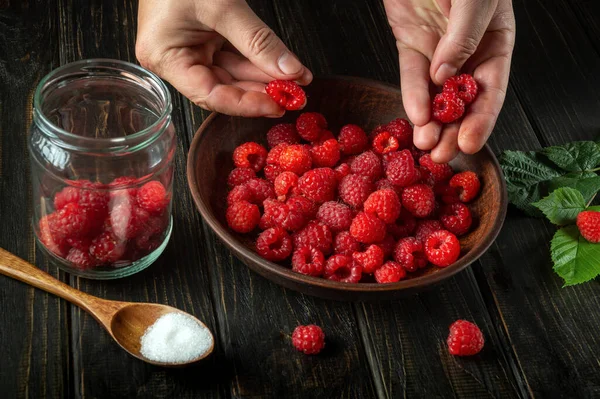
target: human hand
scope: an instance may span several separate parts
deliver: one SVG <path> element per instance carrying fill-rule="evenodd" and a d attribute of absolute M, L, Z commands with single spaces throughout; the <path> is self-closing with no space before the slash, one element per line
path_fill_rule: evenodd
<path fill-rule="evenodd" d="M 200 107 L 230 115 L 280 117 L 285 112 L 264 92 L 265 84 L 275 79 L 294 80 L 303 85 L 311 82 L 312 74 L 268 27 L 257 17 L 244 0 L 140 0 L 139 4 L 136 55 L 142 66 L 151 70 L 169 82 L 179 91 Z"/>
<path fill-rule="evenodd" d="M 419 149 L 430 150 L 432 159 L 437 162 L 448 162 L 461 151 L 470 155 L 481 149 L 491 133 L 505 98 L 515 37 L 515 23 L 511 0 L 384 0 L 385 9 L 396 41 L 399 54 L 402 96 L 407 115 L 414 125 L 414 143 Z M 445 80 L 459 72 L 472 74 L 479 85 L 479 94 L 460 121 L 446 125 L 431 119 L 430 81 L 440 87 Z"/>

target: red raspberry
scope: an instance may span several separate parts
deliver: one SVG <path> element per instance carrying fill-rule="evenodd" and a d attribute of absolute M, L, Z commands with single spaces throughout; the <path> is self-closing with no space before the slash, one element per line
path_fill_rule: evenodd
<path fill-rule="evenodd" d="M 226 217 L 227 222 L 230 228 L 235 231 L 241 233 L 247 233 L 252 231 L 259 223 L 261 215 L 258 206 L 257 206 L 246 201 L 239 201 L 227 207 Z"/>
<path fill-rule="evenodd" d="M 319 167 L 332 167 L 336 165 L 340 158 L 340 153 L 338 141 L 334 139 L 328 139 L 322 142 L 318 142 L 314 144 L 310 151 L 313 165 Z"/>
<path fill-rule="evenodd" d="M 253 142 L 246 142 L 236 148 L 233 153 L 233 161 L 236 167 L 241 168 L 251 168 L 257 172 L 263 169 L 266 163 L 266 159 L 268 154 L 266 149 L 260 144 Z"/>
<path fill-rule="evenodd" d="M 352 257 L 343 255 L 333 255 L 328 260 L 325 266 L 324 273 L 324 277 L 330 280 L 348 283 L 358 283 L 362 276 L 362 267 L 358 262 L 354 261 Z"/>
<path fill-rule="evenodd" d="M 421 166 L 419 166 L 416 170 L 416 174 L 420 175 L 419 179 L 415 181 L 417 182 L 415 183 L 420 183 L 425 184 L 431 187 L 434 187 L 436 183 L 435 178 L 431 172 L 427 169 Z"/>
<path fill-rule="evenodd" d="M 56 210 L 60 210 L 68 203 L 76 203 L 83 208 L 95 214 L 101 214 L 106 212 L 107 210 L 109 199 L 109 195 L 101 184 L 93 183 L 87 180 L 80 180 L 76 181 L 71 181 L 72 187 L 67 187 L 55 195 L 54 201 Z M 98 216 L 103 218 L 103 215 Z"/>
<path fill-rule="evenodd" d="M 359 155 L 352 161 L 351 166 L 350 164 L 352 173 L 368 177 L 370 181 L 374 182 L 380 178 L 383 172 L 380 158 L 372 151 L 368 151 Z"/>
<path fill-rule="evenodd" d="M 320 352 L 325 345 L 324 340 L 325 340 L 325 336 L 321 328 L 315 325 L 309 325 L 305 326 L 297 326 L 292 335 L 292 341 L 295 348 L 305 354 L 316 354 Z"/>
<path fill-rule="evenodd" d="M 389 133 L 398 140 L 399 149 L 405 149 L 411 147 L 413 140 L 413 129 L 410 124 L 406 119 L 398 118 L 391 121 L 385 126 L 385 130 L 389 132 Z"/>
<path fill-rule="evenodd" d="M 465 104 L 456 94 L 448 92 L 444 92 L 436 95 L 433 101 L 432 110 L 433 108 L 433 118 L 443 123 L 451 123 L 463 116 L 465 109 Z"/>
<path fill-rule="evenodd" d="M 402 209 L 399 218 L 392 224 L 388 224 L 387 227 L 388 232 L 393 235 L 396 239 L 400 239 L 412 235 L 415 230 L 417 223 L 414 217 L 411 213 L 404 209 Z"/>
<path fill-rule="evenodd" d="M 303 247 L 316 248 L 324 254 L 328 254 L 331 252 L 332 242 L 332 234 L 328 226 L 313 220 L 303 229 L 297 232 L 293 236 L 294 248 L 299 248 Z"/>
<path fill-rule="evenodd" d="M 133 238 L 138 235 L 143 228 L 150 215 L 147 211 L 134 205 L 132 201 L 127 197 L 123 197 L 123 199 L 113 201 L 109 218 L 113 234 L 119 239 L 124 241 Z"/>
<path fill-rule="evenodd" d="M 327 129 L 327 122 L 325 118 L 322 114 L 315 112 L 305 112 L 298 117 L 296 121 L 296 127 L 297 131 L 302 138 L 310 142 L 318 140 L 324 130 Z"/>
<path fill-rule="evenodd" d="M 71 248 L 67 256 L 66 255 L 66 260 L 70 262 L 77 269 L 82 270 L 86 270 L 91 268 L 97 265 L 97 260 L 88 253 L 90 252 L 80 250 L 76 248 Z"/>
<path fill-rule="evenodd" d="M 228 177 L 228 187 L 232 188 L 243 184 L 249 180 L 255 178 L 256 174 L 254 170 L 250 168 L 234 168 L 230 173 Z"/>
<path fill-rule="evenodd" d="M 304 196 L 313 201 L 320 203 L 333 200 L 334 199 L 337 186 L 337 182 L 335 172 L 330 168 L 316 168 L 305 173 L 301 176 L 298 182 L 298 189 Z"/>
<path fill-rule="evenodd" d="M 480 183 L 479 179 L 475 173 L 471 171 L 467 171 L 456 174 L 450 180 L 449 185 L 454 188 L 458 190 L 458 194 L 460 201 L 465 202 L 470 202 L 476 197 L 480 190 Z"/>
<path fill-rule="evenodd" d="M 162 216 L 151 216 L 145 224 L 140 233 L 135 239 L 135 247 L 144 253 L 148 253 L 159 247 L 164 238 L 163 234 L 169 220 L 168 217 Z"/>
<path fill-rule="evenodd" d="M 78 203 L 80 196 L 80 189 L 75 187 L 66 187 L 59 192 L 55 194 L 54 201 L 54 205 L 56 210 L 62 209 L 66 204 L 71 203 Z"/>
<path fill-rule="evenodd" d="M 351 235 L 349 231 L 344 231 L 339 233 L 335 236 L 333 253 L 338 254 L 352 256 L 353 253 L 361 250 L 361 244 Z"/>
<path fill-rule="evenodd" d="M 330 228 L 332 232 L 340 232 L 349 229 L 353 218 L 353 211 L 345 204 L 333 201 L 322 203 L 317 213 L 317 219 Z"/>
<path fill-rule="evenodd" d="M 342 179 L 339 186 L 339 196 L 345 203 L 356 208 L 361 207 L 373 190 L 373 185 L 367 177 L 353 174 L 350 174 Z"/>
<path fill-rule="evenodd" d="M 285 109 L 291 111 L 302 109 L 306 104 L 307 100 L 306 95 L 302 88 L 298 84 L 293 81 L 287 80 L 276 80 L 269 82 L 265 89 L 266 93 L 280 106 Z"/>
<path fill-rule="evenodd" d="M 236 186 L 228 193 L 227 200 L 227 204 L 230 205 L 240 201 L 248 201 L 246 202 L 254 203 L 253 191 L 245 184 Z"/>
<path fill-rule="evenodd" d="M 402 187 L 405 187 L 413 183 L 416 179 L 414 160 L 409 150 L 403 150 L 395 153 L 394 152 L 392 157 L 388 157 L 385 172 L 387 179 L 391 181 L 395 185 Z"/>
<path fill-rule="evenodd" d="M 280 227 L 289 231 L 295 231 L 299 230 L 305 226 L 308 220 L 308 219 L 301 208 L 292 208 L 287 203 L 283 203 L 272 199 L 268 199 L 264 201 L 264 212 L 259 223 L 259 228 L 264 230 L 273 227 Z"/>
<path fill-rule="evenodd" d="M 120 196 L 125 195 L 132 198 L 136 197 L 138 189 L 134 187 L 138 182 L 137 178 L 130 176 L 123 176 L 115 178 L 108 186 L 112 190 L 109 197 L 113 198 L 116 196 Z"/>
<path fill-rule="evenodd" d="M 320 135 L 319 137 L 313 144 L 326 142 L 325 141 L 333 139 L 337 141 L 336 137 L 335 137 L 331 131 L 327 130 L 323 130 Z"/>
<path fill-rule="evenodd" d="M 49 251 L 60 257 L 65 257 L 69 250 L 69 245 L 65 239 L 52 232 L 52 227 L 55 223 L 57 216 L 54 212 L 41 218 L 39 222 L 39 240 L 46 248 Z"/>
<path fill-rule="evenodd" d="M 402 194 L 402 206 L 407 209 L 410 213 L 419 218 L 424 218 L 432 214 L 435 208 L 435 196 L 431 187 L 423 184 L 417 184 L 405 188 Z"/>
<path fill-rule="evenodd" d="M 342 127 L 338 136 L 338 141 L 340 145 L 340 149 L 342 153 L 347 155 L 358 154 L 364 151 L 368 146 L 369 140 L 366 134 L 363 129 L 356 125 L 349 124 Z"/>
<path fill-rule="evenodd" d="M 281 123 L 283 124 L 278 124 L 269 129 L 267 133 L 267 141 L 269 148 L 273 148 L 280 144 L 284 143 L 289 145 L 293 144 L 297 144 L 300 142 L 300 138 L 297 132 L 294 124 L 285 124 Z"/>
<path fill-rule="evenodd" d="M 269 164 L 265 166 L 264 171 L 265 177 L 268 181 L 273 183 L 279 174 L 283 172 L 282 168 L 278 165 L 275 165 Z"/>
<path fill-rule="evenodd" d="M 442 230 L 445 228 L 440 221 L 436 220 L 420 220 L 417 224 L 415 234 L 415 238 L 421 242 L 424 243 L 426 239 L 429 235 L 435 231 Z"/>
<path fill-rule="evenodd" d="M 113 263 L 121 259 L 126 249 L 126 244 L 113 236 L 110 232 L 106 231 L 101 234 L 92 240 L 90 247 L 90 254 L 96 258 L 101 263 Z"/>
<path fill-rule="evenodd" d="M 376 191 L 386 189 L 390 189 L 394 191 L 400 199 L 401 193 L 402 195 L 403 188 L 395 185 L 389 180 L 384 178 L 379 180 L 375 183 L 375 189 Z"/>
<path fill-rule="evenodd" d="M 292 257 L 292 270 L 295 272 L 306 275 L 317 277 L 322 275 L 325 265 L 325 259 L 323 253 L 317 249 L 304 246 L 296 249 Z"/>
<path fill-rule="evenodd" d="M 266 164 L 269 165 L 280 165 L 280 157 L 284 149 L 286 149 L 290 144 L 285 143 L 281 143 L 269 150 L 266 160 Z"/>
<path fill-rule="evenodd" d="M 393 235 L 388 233 L 383 240 L 375 244 L 377 245 L 382 249 L 384 253 L 384 257 L 387 258 L 391 257 L 393 255 L 396 244 L 396 242 L 393 236 Z"/>
<path fill-rule="evenodd" d="M 259 178 L 255 178 L 248 181 L 244 185 L 251 191 L 253 201 L 248 201 L 260 206 L 266 199 L 271 198 L 275 198 L 275 192 L 272 185 L 268 181 Z"/>
<path fill-rule="evenodd" d="M 309 149 L 308 149 L 303 145 L 291 145 L 284 148 L 281 153 L 279 159 L 279 166 L 285 171 L 289 171 L 295 173 L 299 176 L 311 169 L 312 165 L 312 160 Z"/>
<path fill-rule="evenodd" d="M 137 201 L 140 207 L 152 214 L 156 215 L 162 213 L 168 206 L 170 199 L 165 188 L 161 182 L 157 181 L 150 181 L 142 186 L 138 191 L 137 196 Z"/>
<path fill-rule="evenodd" d="M 455 235 L 448 231 L 444 230 L 439 230 L 430 234 L 425 241 L 424 246 L 424 250 L 428 260 L 433 264 L 439 267 L 445 267 L 450 265 L 456 261 L 460 254 L 460 244 Z"/>
<path fill-rule="evenodd" d="M 398 241 L 394 253 L 394 260 L 403 267 L 406 271 L 413 272 L 425 267 L 428 263 L 424 252 L 423 251 L 423 245 L 420 241 L 413 237 L 406 237 Z"/>
<path fill-rule="evenodd" d="M 424 154 L 419 160 L 419 164 L 424 168 L 428 170 L 433 176 L 435 183 L 440 183 L 448 181 L 452 177 L 453 173 L 452 169 L 448 163 L 436 163 L 431 160 L 431 156 L 428 154 Z"/>
<path fill-rule="evenodd" d="M 369 140 L 370 138 L 371 140 L 380 133 L 386 131 L 386 125 L 378 125 L 370 132 L 369 136 Z"/>
<path fill-rule="evenodd" d="M 360 212 L 353 220 L 350 228 L 350 232 L 354 238 L 355 238 L 360 242 L 367 244 L 375 243 L 384 240 L 386 233 L 386 227 L 385 223 L 375 216 L 371 214 L 363 212 Z"/>
<path fill-rule="evenodd" d="M 419 149 L 413 145 L 411 145 L 411 147 L 409 149 L 414 159 L 418 160 L 419 159 L 424 155 L 428 153 L 427 152 Z"/>
<path fill-rule="evenodd" d="M 592 243 L 600 243 L 600 212 L 596 211 L 589 210 L 587 211 L 582 211 L 577 215 L 576 224 L 582 236 L 588 241 Z"/>
<path fill-rule="evenodd" d="M 298 176 L 291 172 L 284 172 L 279 174 L 275 180 L 274 185 L 275 194 L 277 195 L 279 199 L 283 201 L 287 196 L 291 194 L 293 190 L 298 184 Z"/>
<path fill-rule="evenodd" d="M 302 196 L 294 195 L 285 202 L 290 208 L 291 211 L 296 211 L 300 212 L 304 215 L 307 220 L 311 220 L 315 218 L 318 210 L 318 206 L 315 202 L 308 199 Z"/>
<path fill-rule="evenodd" d="M 337 166 L 334 170 L 336 174 L 336 178 L 339 184 L 343 178 L 351 173 L 351 169 L 348 163 L 341 163 L 341 164 Z"/>
<path fill-rule="evenodd" d="M 439 185 L 434 185 L 434 192 L 439 199 L 445 204 L 451 204 L 455 203 L 460 202 L 457 189 L 450 186 L 446 184 Z"/>
<path fill-rule="evenodd" d="M 364 204 L 364 211 L 375 215 L 386 224 L 394 223 L 399 216 L 401 211 L 401 203 L 395 191 L 390 189 L 374 191 L 367 199 Z"/>
<path fill-rule="evenodd" d="M 292 251 L 292 240 L 288 233 L 283 229 L 279 227 L 275 227 L 264 231 L 259 235 L 256 241 L 256 248 L 259 255 L 264 258 L 271 261 L 282 261 L 291 255 Z"/>
<path fill-rule="evenodd" d="M 474 100 L 477 95 L 478 91 L 478 87 L 477 83 L 471 75 L 465 74 L 460 75 L 451 77 L 445 81 L 443 87 L 443 91 L 455 94 L 459 98 L 466 104 L 470 104 Z"/>
<path fill-rule="evenodd" d="M 469 356 L 474 355 L 480 352 L 484 345 L 484 338 L 483 334 L 476 324 L 463 320 L 458 320 L 450 325 L 449 329 L 450 331 L 447 340 L 448 349 L 451 354 L 457 356 Z"/>
<path fill-rule="evenodd" d="M 379 154 L 384 154 L 392 152 L 397 151 L 399 147 L 399 144 L 397 138 L 393 136 L 387 131 L 383 131 L 375 136 L 372 141 L 373 150 Z"/>
<path fill-rule="evenodd" d="M 91 239 L 86 237 L 87 238 L 67 238 L 66 241 L 70 246 L 84 252 L 89 252 L 89 247 L 91 244 Z"/>
<path fill-rule="evenodd" d="M 466 234 L 470 229 L 472 222 L 472 217 L 471 212 L 467 206 L 461 203 L 454 203 L 456 204 L 445 205 L 441 210 L 440 220 L 445 228 L 445 229 L 458 236 Z"/>
<path fill-rule="evenodd" d="M 89 215 L 87 211 L 75 203 L 68 203 L 61 209 L 55 213 L 55 218 L 49 219 L 47 220 L 50 222 L 49 226 L 53 237 L 57 236 L 62 239 L 71 238 L 81 238 L 87 235 L 91 227 L 91 223 Z"/>
<path fill-rule="evenodd" d="M 363 269 L 363 273 L 372 273 L 379 268 L 383 264 L 384 260 L 384 251 L 377 245 L 373 244 L 368 247 L 364 252 L 355 252 L 352 256 L 355 261 L 361 265 Z"/>
<path fill-rule="evenodd" d="M 401 265 L 393 261 L 389 261 L 384 264 L 378 269 L 374 272 L 374 276 L 377 282 L 382 284 L 387 283 L 394 283 L 400 281 L 406 277 L 406 271 Z"/>

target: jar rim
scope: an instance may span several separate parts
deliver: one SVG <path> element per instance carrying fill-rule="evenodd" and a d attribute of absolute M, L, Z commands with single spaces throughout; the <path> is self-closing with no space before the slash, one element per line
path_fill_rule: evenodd
<path fill-rule="evenodd" d="M 170 117 L 172 110 L 172 100 L 170 92 L 164 82 L 154 73 L 138 65 L 122 60 L 103 58 L 91 58 L 77 61 L 65 64 L 53 70 L 43 77 L 38 84 L 34 93 L 33 102 L 33 107 L 34 117 L 40 121 L 45 127 L 50 129 L 52 133 L 64 138 L 97 144 L 102 143 L 112 144 L 121 146 L 137 140 L 151 133 L 160 132 L 160 128 Z M 53 79 L 57 79 L 66 71 L 73 69 L 78 69 L 85 72 L 86 68 L 90 67 L 112 69 L 119 69 L 123 72 L 142 80 L 150 80 L 151 85 L 157 90 L 157 97 L 161 97 L 161 102 L 160 113 L 155 121 L 145 128 L 127 136 L 108 138 L 86 137 L 75 134 L 63 129 L 50 121 L 42 110 L 43 92 L 46 87 Z"/>

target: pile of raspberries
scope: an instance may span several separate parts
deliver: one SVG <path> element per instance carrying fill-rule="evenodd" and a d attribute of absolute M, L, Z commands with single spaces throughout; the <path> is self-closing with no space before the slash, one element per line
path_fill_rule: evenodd
<path fill-rule="evenodd" d="M 164 232 L 169 222 L 168 206 L 170 201 L 170 196 L 162 183 L 158 181 L 150 181 L 137 188 L 135 187 L 137 180 L 132 177 L 118 177 L 108 185 L 82 180 L 70 181 L 70 185 L 55 194 L 53 201 L 55 211 L 45 215 L 40 219 L 37 233 L 40 241 L 48 251 L 65 260 L 73 267 L 80 270 L 87 270 L 92 268 L 125 266 L 147 255 L 159 246 L 164 238 Z"/>
<path fill-rule="evenodd" d="M 336 138 L 329 129 L 325 118 L 321 113 L 307 112 L 299 115 L 295 124 L 276 124 L 267 133 L 268 150 L 256 142 L 246 142 L 235 149 L 233 155 L 234 169 L 229 173 L 226 219 L 230 228 L 237 233 L 250 233 L 260 230 L 256 242 L 256 253 L 268 260 L 278 262 L 291 260 L 292 270 L 302 274 L 350 283 L 372 281 L 371 274 L 378 283 L 396 282 L 432 264 L 438 267 L 446 267 L 455 262 L 461 253 L 458 237 L 469 232 L 472 222 L 471 210 L 466 204 L 474 200 L 480 189 L 480 181 L 475 173 L 468 171 L 455 174 L 450 165 L 434 163 L 429 154 L 412 145 L 413 127 L 404 119 L 397 119 L 376 128 L 368 135 L 358 126 L 350 124 L 342 127 Z"/>

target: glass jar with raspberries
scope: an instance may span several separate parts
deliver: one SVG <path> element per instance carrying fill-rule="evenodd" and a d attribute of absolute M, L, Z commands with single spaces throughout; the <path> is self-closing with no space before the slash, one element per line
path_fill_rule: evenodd
<path fill-rule="evenodd" d="M 114 60 L 84 60 L 58 68 L 41 80 L 34 95 L 34 109 L 29 141 L 33 203 L 33 224 L 38 241 L 53 263 L 70 273 L 88 278 L 109 279 L 127 276 L 146 268 L 162 253 L 168 241 L 172 226 L 171 214 L 173 163 L 176 146 L 175 132 L 171 120 L 171 97 L 165 84 L 153 74 L 133 64 Z"/>

